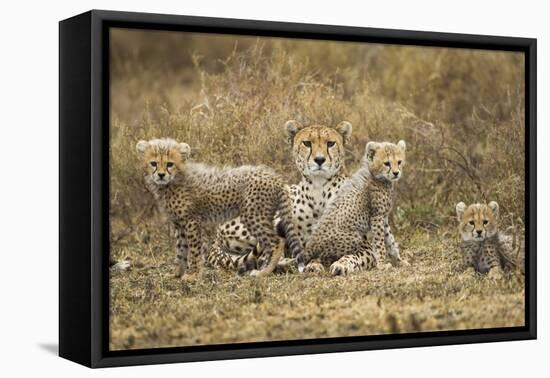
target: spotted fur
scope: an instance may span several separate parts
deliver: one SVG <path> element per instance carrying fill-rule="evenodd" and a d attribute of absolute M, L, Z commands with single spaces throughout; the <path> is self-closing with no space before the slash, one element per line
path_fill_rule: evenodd
<path fill-rule="evenodd" d="M 302 255 L 298 256 L 298 261 L 301 271 L 307 263 L 310 270 L 321 270 L 329 266 L 332 275 L 344 275 L 357 270 L 367 270 L 376 267 L 386 251 L 393 264 L 398 265 L 401 261 L 399 251 L 389 228 L 388 219 L 392 206 L 393 184 L 401 177 L 405 159 L 405 142 L 401 140 L 398 144 L 369 142 L 360 168 L 345 185 L 337 198 L 324 213 L 313 233 Z"/>
<path fill-rule="evenodd" d="M 488 204 L 471 204 L 468 208 L 464 202 L 459 202 L 455 208 L 459 224 L 459 232 L 462 240 L 461 249 L 463 256 L 464 269 L 472 268 L 477 272 L 484 274 L 488 273 L 494 276 L 498 276 L 502 274 L 502 269 L 510 269 L 517 266 L 516 258 L 517 254 L 517 249 L 516 244 L 519 245 L 513 238 L 499 231 L 499 206 L 497 202 L 493 201 Z"/>
<path fill-rule="evenodd" d="M 228 167 L 218 168 L 189 161 L 190 147 L 185 143 L 179 143 L 172 139 L 155 139 L 148 141 L 138 141 L 136 148 L 144 166 L 145 183 L 176 228 L 176 255 L 178 262 L 177 275 L 195 271 L 203 266 L 207 253 L 206 240 L 208 225 L 216 225 L 238 216 L 258 242 L 260 254 L 266 262 L 261 271 L 255 271 L 251 274 L 261 275 L 270 273 L 275 267 L 283 252 L 273 224 L 275 213 L 279 214 L 286 227 L 288 238 L 294 242 L 298 251 L 302 247 L 291 221 L 292 203 L 287 189 L 278 175 L 265 166 L 244 166 L 236 168 Z"/>
<path fill-rule="evenodd" d="M 295 226 L 301 243 L 305 245 L 311 235 L 313 227 L 324 212 L 326 207 L 334 200 L 347 178 L 344 165 L 345 147 L 351 137 L 352 125 L 348 122 L 344 121 L 334 127 L 330 127 L 318 125 L 304 126 L 291 119 L 285 125 L 289 142 L 292 148 L 292 154 L 295 165 L 303 178 L 299 183 L 290 187 L 290 192 L 292 200 L 292 222 Z M 230 256 L 233 261 L 241 261 L 240 265 L 255 265 L 256 247 L 257 241 L 243 225 L 239 218 L 224 223 L 219 229 L 215 243 L 218 253 L 211 255 L 213 260 L 225 256 Z M 296 248 L 289 243 L 289 238 L 286 238 L 285 256 L 289 258 L 296 256 Z M 279 221 L 280 217 L 275 220 L 281 236 L 285 236 L 284 223 Z"/>

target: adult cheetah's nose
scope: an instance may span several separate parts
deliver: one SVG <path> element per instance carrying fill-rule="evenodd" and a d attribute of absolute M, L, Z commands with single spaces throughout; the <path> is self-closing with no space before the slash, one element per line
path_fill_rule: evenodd
<path fill-rule="evenodd" d="M 320 167 L 326 160 L 326 158 L 322 156 L 318 156 L 314 158 L 314 160 Z"/>

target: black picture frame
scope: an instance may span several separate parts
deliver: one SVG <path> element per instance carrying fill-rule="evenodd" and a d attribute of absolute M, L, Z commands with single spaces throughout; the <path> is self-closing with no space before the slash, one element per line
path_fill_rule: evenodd
<path fill-rule="evenodd" d="M 59 213 L 59 356 L 90 367 L 101 367 L 288 355 L 502 341 L 535 339 L 537 334 L 536 295 L 536 39 L 335 26 L 136 13 L 94 10 L 59 22 L 59 170 Z M 326 339 L 282 341 L 118 351 L 108 351 L 109 277 L 108 205 L 109 201 L 108 159 L 109 129 L 109 32 L 111 27 L 282 37 L 385 43 L 409 45 L 516 51 L 525 53 L 525 137 L 526 207 L 525 327 L 519 327 L 336 338 Z"/>

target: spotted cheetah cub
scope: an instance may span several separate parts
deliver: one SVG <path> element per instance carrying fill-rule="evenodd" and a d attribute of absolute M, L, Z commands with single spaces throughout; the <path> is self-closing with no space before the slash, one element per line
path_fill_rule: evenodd
<path fill-rule="evenodd" d="M 515 239 L 499 231 L 498 219 L 499 213 L 499 206 L 497 202 L 493 201 L 488 204 L 473 204 L 467 207 L 464 202 L 459 202 L 456 206 L 456 212 L 459 223 L 459 232 L 462 239 L 461 248 L 464 259 L 464 269 L 473 268 L 475 271 L 484 274 L 488 272 L 489 276 L 498 277 L 502 275 L 502 269 L 509 269 L 516 266 L 515 256 L 517 251 Z"/>
<path fill-rule="evenodd" d="M 303 270 L 305 264 L 318 264 L 329 267 L 331 275 L 346 275 L 353 271 L 373 269 L 387 252 L 393 265 L 400 265 L 401 259 L 397 246 L 389 228 L 388 217 L 392 207 L 392 197 L 394 184 L 400 179 L 405 160 L 405 142 L 400 140 L 399 144 L 370 142 L 366 145 L 366 150 L 361 167 L 342 188 L 339 195 L 322 216 L 302 255 L 298 256 L 299 269 Z"/>
<path fill-rule="evenodd" d="M 262 275 L 270 273 L 275 267 L 283 253 L 283 244 L 277 234 L 273 224 L 274 217 L 277 211 L 285 226 L 287 236 L 296 253 L 300 252 L 302 247 L 291 220 L 292 204 L 288 190 L 284 185 L 282 179 L 270 169 L 264 166 L 244 166 L 236 168 L 227 167 L 219 168 L 189 161 L 190 147 L 185 143 L 179 143 L 172 139 L 155 139 L 148 141 L 138 141 L 136 148 L 143 165 L 146 185 L 166 213 L 176 229 L 176 255 L 178 262 L 177 276 L 200 269 L 205 261 L 206 229 L 213 229 L 221 223 L 238 216 L 249 231 L 258 241 L 260 256 L 265 256 L 266 265 L 259 271 L 253 271 L 252 275 Z"/>

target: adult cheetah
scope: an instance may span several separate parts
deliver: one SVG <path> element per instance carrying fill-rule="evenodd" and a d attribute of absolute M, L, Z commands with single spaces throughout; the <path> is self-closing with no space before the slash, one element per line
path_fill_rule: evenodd
<path fill-rule="evenodd" d="M 292 220 L 302 245 L 306 245 L 311 235 L 313 228 L 326 209 L 336 197 L 348 177 L 345 167 L 345 149 L 351 137 L 352 129 L 352 124 L 344 120 L 334 127 L 319 125 L 313 125 L 305 126 L 294 120 L 288 120 L 284 126 L 292 152 L 293 160 L 302 178 L 300 182 L 290 186 L 290 192 L 293 204 L 292 209 Z M 214 246 L 215 253 L 210 254 L 209 261 L 211 265 L 227 266 L 227 256 L 231 256 L 233 266 L 243 266 L 255 263 L 254 255 L 256 250 L 257 241 L 238 218 L 227 222 L 219 227 Z M 295 257 L 287 242 L 285 246 L 285 257 Z M 280 237 L 285 235 L 281 229 L 278 217 L 275 221 L 278 227 Z M 287 259 L 281 264 L 280 269 L 286 269 L 288 264 L 292 262 Z"/>

